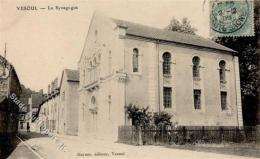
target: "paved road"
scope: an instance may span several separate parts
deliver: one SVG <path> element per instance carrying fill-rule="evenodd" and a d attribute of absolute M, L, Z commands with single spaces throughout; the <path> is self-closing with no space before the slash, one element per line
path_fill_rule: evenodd
<path fill-rule="evenodd" d="M 22 143 L 19 143 L 15 149 L 8 158 L 9 159 L 41 159 L 37 154 L 36 155 L 34 151 L 29 148 L 28 147 L 24 142 L 20 142 Z"/>
<path fill-rule="evenodd" d="M 37 137 L 26 140 L 26 143 L 34 147 L 41 156 L 46 159 L 98 159 L 102 158 L 107 159 L 107 158 L 116 159 L 116 158 L 123 159 L 123 158 L 130 159 L 170 159 L 168 158 L 175 159 L 254 159 L 250 157 L 239 156 L 235 155 L 219 154 L 200 151 L 200 152 L 183 149 L 167 148 L 163 146 L 136 146 L 117 143 L 99 140 L 94 140 L 83 138 L 77 136 L 55 135 L 60 141 L 66 145 L 65 151 L 59 149 L 54 139 L 47 137 Z"/>

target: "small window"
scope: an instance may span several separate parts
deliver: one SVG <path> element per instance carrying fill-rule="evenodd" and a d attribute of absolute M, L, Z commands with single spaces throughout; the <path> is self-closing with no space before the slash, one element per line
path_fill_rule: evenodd
<path fill-rule="evenodd" d="M 110 75 L 111 71 L 112 63 L 112 58 L 111 54 L 112 54 L 111 50 L 109 50 L 108 61 L 108 72 Z"/>
<path fill-rule="evenodd" d="M 138 60 L 139 56 L 139 53 L 137 48 L 133 49 L 133 72 L 138 72 L 139 70 L 139 58 Z"/>
<path fill-rule="evenodd" d="M 222 110 L 227 110 L 227 92 L 221 91 L 221 106 Z"/>
<path fill-rule="evenodd" d="M 93 95 L 91 99 L 91 104 L 95 105 L 96 101 L 96 99 Z"/>
<path fill-rule="evenodd" d="M 66 100 L 65 99 L 65 92 L 63 92 L 62 95 L 62 101 Z"/>
<path fill-rule="evenodd" d="M 85 106 L 86 105 L 82 104 L 82 118 L 84 121 L 85 117 Z"/>
<path fill-rule="evenodd" d="M 219 70 L 220 82 L 225 82 L 226 80 L 226 74 L 225 76 L 226 71 L 225 73 L 226 67 L 226 62 L 223 60 L 221 60 L 219 64 L 220 69 Z"/>
<path fill-rule="evenodd" d="M 200 58 L 197 56 L 195 56 L 195 58 L 194 56 L 192 60 L 193 64 L 193 78 L 199 78 L 200 76 L 200 65 L 199 67 L 200 63 Z"/>
<path fill-rule="evenodd" d="M 163 100 L 164 108 L 171 108 L 172 104 L 172 88 L 168 87 L 164 87 L 163 90 Z"/>
<path fill-rule="evenodd" d="M 94 34 L 95 38 L 95 41 L 94 41 L 96 44 L 98 35 L 98 30 L 95 30 Z"/>
<path fill-rule="evenodd" d="M 81 78 L 83 78 L 82 82 L 83 80 L 83 86 L 85 84 L 86 80 L 85 76 L 86 77 L 85 69 L 83 69 L 83 77 Z"/>
<path fill-rule="evenodd" d="M 163 54 L 163 74 L 166 75 L 170 75 L 171 73 L 171 54 L 167 52 Z"/>
<path fill-rule="evenodd" d="M 101 54 L 99 54 L 98 57 L 98 63 L 102 62 L 101 61 Z"/>
<path fill-rule="evenodd" d="M 194 106 L 195 110 L 201 109 L 201 90 L 194 90 Z"/>
<path fill-rule="evenodd" d="M 96 65 L 97 61 L 96 62 L 96 57 L 94 57 L 93 62 L 94 65 Z"/>

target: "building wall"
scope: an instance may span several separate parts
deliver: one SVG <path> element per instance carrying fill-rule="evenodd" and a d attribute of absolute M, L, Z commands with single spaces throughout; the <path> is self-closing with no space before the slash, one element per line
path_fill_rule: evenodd
<path fill-rule="evenodd" d="M 65 110 L 66 114 L 67 132 L 68 135 L 77 135 L 78 133 L 78 97 L 78 82 L 67 82 L 69 83 L 65 83 L 68 85 L 66 93 L 66 112 Z"/>
<path fill-rule="evenodd" d="M 68 96 L 67 94 L 68 86 L 66 82 L 66 77 L 63 71 L 63 77 L 61 82 L 60 91 L 60 97 L 59 114 L 59 133 L 62 134 L 67 134 L 67 129 L 68 125 L 67 120 L 67 113 L 68 115 L 67 108 L 67 100 Z"/>
<path fill-rule="evenodd" d="M 17 133 L 18 129 L 19 111 L 19 107 L 11 98 L 10 100 L 10 95 L 14 93 L 17 97 L 19 100 L 21 92 L 21 87 L 18 76 L 17 75 L 14 68 L 10 64 L 10 68 L 13 68 L 11 69 L 10 70 L 10 75 L 7 80 L 8 80 L 8 90 L 7 97 L 9 102 L 8 103 L 8 121 L 8 125 L 7 132 L 10 133 Z"/>
<path fill-rule="evenodd" d="M 79 82 L 68 81 L 67 76 L 65 72 L 63 72 L 63 78 L 61 79 L 60 96 L 59 115 L 59 133 L 61 134 L 74 135 L 78 135 L 78 105 L 79 97 L 78 92 Z"/>
<path fill-rule="evenodd" d="M 195 126 L 242 126 L 241 104 L 240 93 L 237 91 L 240 89 L 239 82 L 238 67 L 236 57 L 226 52 L 216 51 L 171 43 L 166 43 L 133 37 L 125 36 L 125 28 L 116 26 L 112 21 L 102 16 L 96 14 L 92 19 L 83 51 L 82 55 L 78 64 L 80 73 L 79 100 L 79 136 L 85 136 L 103 138 L 107 138 L 116 140 L 117 136 L 118 125 L 131 124 L 125 114 L 124 106 L 131 104 L 135 104 L 144 107 L 149 106 L 151 112 L 166 111 L 173 115 L 172 121 L 178 125 Z M 162 56 L 164 52 L 170 52 L 172 57 L 171 64 L 171 76 L 164 77 L 162 71 L 162 65 L 163 61 Z M 172 87 L 172 107 L 167 109 L 163 107 L 163 86 Z M 199 81 L 194 81 L 192 74 L 192 58 L 197 55 L 200 59 L 200 72 L 201 76 Z M 220 60 L 225 60 L 226 64 L 226 77 L 227 83 L 220 85 L 219 76 L 219 64 Z M 193 89 L 200 89 L 202 93 L 201 97 L 202 107 L 199 111 L 194 109 Z M 136 73 L 132 70 L 133 64 L 132 60 L 134 47 L 139 50 L 139 65 L 140 71 Z M 222 111 L 220 101 L 220 90 L 226 90 L 228 94 L 228 110 Z"/>
<path fill-rule="evenodd" d="M 41 118 L 46 120 L 44 122 L 45 129 L 49 130 L 52 133 L 58 133 L 58 125 L 59 127 L 58 114 L 59 100 L 59 95 L 55 95 L 50 99 L 45 102 L 42 106 L 41 111 L 45 111 L 47 112 L 41 114 L 45 114 L 45 116 Z"/>
<path fill-rule="evenodd" d="M 80 93 L 79 124 L 79 136 L 85 136 L 103 138 L 114 140 L 117 140 L 117 126 L 124 124 L 124 107 L 125 103 L 124 99 L 124 84 L 118 79 L 125 74 L 120 73 L 124 68 L 123 42 L 118 38 L 121 30 L 120 28 L 116 28 L 116 25 L 106 18 L 95 14 L 90 26 L 82 55 L 79 62 L 80 80 Z M 90 101 L 95 97 L 95 102 Z M 93 66 L 89 66 L 91 62 Z"/>
<path fill-rule="evenodd" d="M 59 120 L 58 129 L 58 133 L 61 134 L 66 134 L 67 129 L 67 125 L 66 110 L 66 106 L 65 93 L 68 93 L 64 91 L 68 90 L 67 89 L 66 84 L 62 85 L 61 84 L 60 91 L 60 104 L 58 110 L 58 122 Z"/>
<path fill-rule="evenodd" d="M 235 64 L 235 57 L 226 53 L 192 47 L 185 47 L 180 45 L 165 43 L 160 43 L 158 44 L 152 41 L 148 41 L 143 39 L 127 38 L 125 40 L 125 64 L 127 74 L 126 93 L 126 104 L 136 104 L 144 107 L 149 105 L 152 111 L 166 111 L 173 115 L 172 120 L 180 125 L 192 125 L 227 126 L 239 126 L 238 121 L 240 121 L 240 127 L 241 125 L 242 117 L 237 111 L 242 104 L 237 99 L 237 92 L 239 83 L 235 81 L 239 76 L 235 77 L 235 65 L 237 70 L 239 68 Z M 225 60 L 227 67 L 226 76 L 227 82 L 224 90 L 228 91 L 228 110 L 224 111 L 221 110 L 220 97 L 219 65 L 220 60 Z M 171 77 L 164 77 L 162 71 L 162 56 L 164 52 L 170 52 L 172 57 L 171 72 Z M 201 79 L 198 83 L 193 81 L 192 70 L 192 58 L 195 56 L 200 57 L 201 69 Z M 172 108 L 168 109 L 164 109 L 163 104 L 163 86 L 172 87 L 173 92 L 172 95 Z M 202 90 L 202 110 L 194 110 L 193 91 L 196 87 Z M 132 73 L 132 57 L 134 48 L 138 48 L 140 55 L 140 72 L 136 73 Z"/>

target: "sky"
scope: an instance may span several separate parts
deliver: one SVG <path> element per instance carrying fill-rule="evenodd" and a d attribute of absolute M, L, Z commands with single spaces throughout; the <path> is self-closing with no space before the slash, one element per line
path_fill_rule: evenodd
<path fill-rule="evenodd" d="M 197 34 L 207 38 L 209 37 L 209 27 L 208 0 L 204 5 L 204 0 L 73 0 L 54 0 L 50 1 L 46 0 L 0 0 L 0 54 L 4 55 L 4 46 L 7 42 L 7 58 L 14 66 L 18 75 L 20 82 L 30 89 L 37 91 L 41 89 L 47 90 L 48 84 L 56 77 L 61 78 L 62 70 L 66 68 L 73 69 L 77 69 L 77 65 L 82 51 L 87 33 L 93 13 L 97 11 L 106 16 L 134 22 L 159 28 L 163 28 L 169 24 L 170 20 L 174 17 L 179 20 L 186 16 L 191 22 L 192 26 L 198 29 Z M 59 6 L 77 6 L 78 10 L 68 11 L 49 10 L 25 11 L 20 11 L 16 8 L 20 6 L 35 6 L 38 8 L 43 8 Z"/>

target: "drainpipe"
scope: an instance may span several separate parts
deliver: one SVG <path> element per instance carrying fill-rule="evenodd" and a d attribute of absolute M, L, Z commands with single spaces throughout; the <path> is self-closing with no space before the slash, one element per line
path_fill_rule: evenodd
<path fill-rule="evenodd" d="M 160 115 L 161 110 L 160 106 L 161 108 L 161 97 L 160 99 L 161 95 L 161 91 L 160 93 L 161 89 L 160 84 L 160 61 L 159 46 L 159 40 L 157 40 L 156 43 L 156 50 L 158 57 L 158 99 L 159 113 Z"/>
<path fill-rule="evenodd" d="M 239 123 L 238 110 L 237 94 L 237 86 L 236 79 L 237 81 L 236 76 L 236 68 L 237 70 L 235 63 L 235 55 L 233 55 L 232 59 L 234 72 L 235 84 L 235 95 L 236 101 L 235 99 L 236 103 L 236 108 L 237 122 L 237 126 L 240 127 Z M 242 110 L 242 105 L 241 108 Z"/>
<path fill-rule="evenodd" d="M 126 75 L 126 79 L 124 83 L 124 113 L 125 117 L 124 115 L 125 120 L 124 125 L 128 124 L 127 123 L 127 119 L 126 106 L 126 87 L 127 77 L 127 73 Z M 125 58 L 126 54 L 125 56 L 126 53 L 125 48 L 124 46 L 124 72 L 126 73 Z"/>

